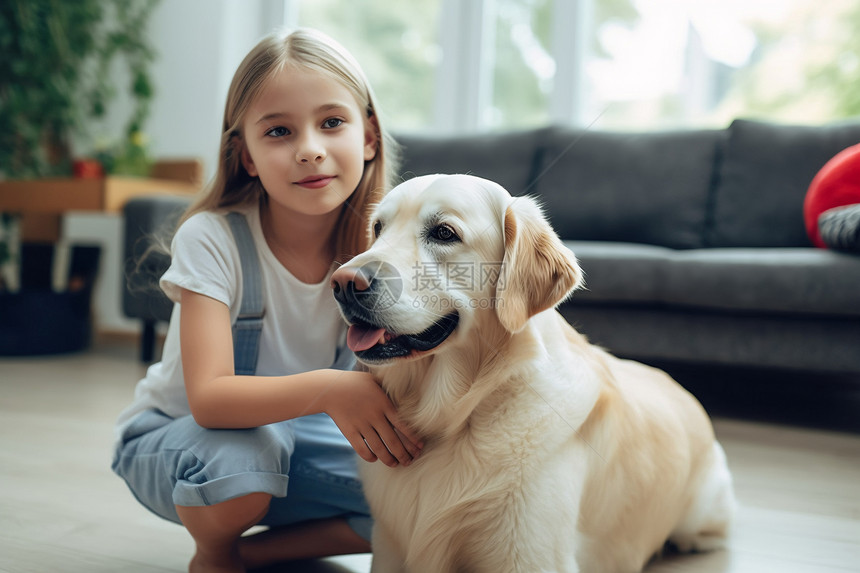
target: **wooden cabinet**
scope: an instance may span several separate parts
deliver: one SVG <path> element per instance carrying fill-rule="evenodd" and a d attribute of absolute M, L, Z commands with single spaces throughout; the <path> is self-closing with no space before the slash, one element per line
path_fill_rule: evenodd
<path fill-rule="evenodd" d="M 169 179 L 113 176 L 95 179 L 59 178 L 0 182 L 0 212 L 15 213 L 22 215 L 21 225 L 22 241 L 53 242 L 59 239 L 61 215 L 71 211 L 119 212 L 130 198 L 143 195 L 160 194 L 195 194 L 201 187 L 200 182 L 182 181 Z"/>

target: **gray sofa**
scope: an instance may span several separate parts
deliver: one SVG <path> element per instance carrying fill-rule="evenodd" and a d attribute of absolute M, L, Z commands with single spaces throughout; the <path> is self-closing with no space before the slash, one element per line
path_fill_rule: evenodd
<path fill-rule="evenodd" d="M 860 122 L 806 128 L 737 119 L 726 129 L 623 133 L 552 127 L 512 133 L 452 137 L 401 135 L 403 179 L 430 173 L 469 173 L 499 182 L 514 195 L 528 194 L 540 197 L 556 231 L 580 259 L 587 286 L 559 308 L 563 315 L 594 342 L 619 355 L 650 362 L 770 368 L 832 373 L 860 374 L 860 256 L 813 248 L 805 233 L 802 212 L 803 199 L 814 174 L 837 152 L 860 141 Z M 127 246 L 139 244 L 140 234 L 151 230 L 154 217 L 165 217 L 156 198 L 132 201 L 126 209 Z M 126 292 L 126 314 L 148 321 L 167 319 L 169 307 L 154 304 L 151 291 L 132 308 L 133 291 Z"/>
<path fill-rule="evenodd" d="M 525 132 L 452 138 L 402 137 L 404 178 L 435 172 L 469 173 L 498 181 L 514 195 L 528 194 L 540 197 L 556 231 L 579 258 L 587 286 L 559 308 L 564 317 L 592 340 L 619 355 L 651 362 L 675 362 L 860 374 L 860 253 L 848 254 L 814 248 L 806 235 L 801 207 L 813 175 L 837 152 L 860 141 L 860 122 L 807 128 L 736 119 L 727 129 L 634 133 L 614 133 L 554 127 Z"/>

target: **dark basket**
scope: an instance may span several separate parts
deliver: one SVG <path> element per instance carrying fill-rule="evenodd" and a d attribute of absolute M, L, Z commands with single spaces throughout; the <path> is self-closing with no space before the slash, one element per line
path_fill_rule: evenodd
<path fill-rule="evenodd" d="M 87 348 L 91 342 L 91 321 L 90 310 L 91 292 L 88 287 L 76 292 L 54 292 L 50 290 L 37 290 L 14 293 L 0 293 L 0 356 L 14 356 L 52 354 L 78 351 Z"/>
<path fill-rule="evenodd" d="M 78 351 L 89 347 L 92 337 L 91 299 L 99 262 L 100 248 L 96 246 L 71 246 L 68 281 L 69 290 L 55 292 L 51 287 L 51 267 L 55 249 L 51 244 L 23 244 L 21 254 L 21 289 L 18 293 L 0 292 L 0 356 L 44 355 Z"/>

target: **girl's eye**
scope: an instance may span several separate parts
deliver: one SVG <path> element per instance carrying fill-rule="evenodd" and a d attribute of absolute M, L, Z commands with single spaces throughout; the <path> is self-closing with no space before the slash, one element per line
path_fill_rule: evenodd
<path fill-rule="evenodd" d="M 289 134 L 289 130 L 283 127 L 274 127 L 265 132 L 265 136 L 276 137 L 281 137 L 285 136 Z"/>
<path fill-rule="evenodd" d="M 343 119 L 337 118 L 329 118 L 323 122 L 323 127 L 329 129 L 338 127 L 345 122 Z"/>
<path fill-rule="evenodd" d="M 429 234 L 430 238 L 436 241 L 446 243 L 458 242 L 461 240 L 454 229 L 449 225 L 445 224 L 441 224 L 431 229 Z"/>
<path fill-rule="evenodd" d="M 382 225 L 381 221 L 376 221 L 374 224 L 373 229 L 373 233 L 375 238 L 378 238 L 381 233 L 382 227 Z"/>

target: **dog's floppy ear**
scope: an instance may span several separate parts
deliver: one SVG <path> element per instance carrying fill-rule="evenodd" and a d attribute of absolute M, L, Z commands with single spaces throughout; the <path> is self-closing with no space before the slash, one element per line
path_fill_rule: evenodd
<path fill-rule="evenodd" d="M 581 283 L 581 270 L 574 255 L 561 241 L 546 219 L 536 201 L 529 197 L 516 197 L 507 208 L 504 218 L 505 253 L 499 276 L 496 295 L 496 311 L 502 325 L 510 332 L 516 332 L 522 329 L 530 317 L 563 301 Z"/>

